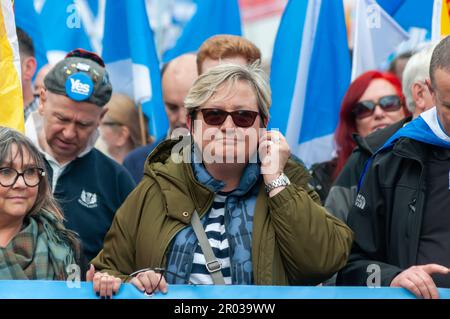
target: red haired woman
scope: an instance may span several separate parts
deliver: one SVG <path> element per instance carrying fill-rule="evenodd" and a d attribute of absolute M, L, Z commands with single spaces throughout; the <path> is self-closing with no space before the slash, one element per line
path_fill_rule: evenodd
<path fill-rule="evenodd" d="M 401 83 L 393 73 L 374 71 L 367 71 L 355 79 L 349 87 L 343 99 L 338 126 L 335 133 L 335 139 L 337 150 L 337 157 L 328 162 L 313 165 L 310 172 L 313 177 L 312 183 L 324 203 L 324 201 L 334 181 L 341 171 L 356 145 L 353 135 L 355 134 L 363 138 L 375 131 L 384 128 L 401 120 L 406 117 L 409 113 L 404 102 L 404 98 L 401 88 Z"/>

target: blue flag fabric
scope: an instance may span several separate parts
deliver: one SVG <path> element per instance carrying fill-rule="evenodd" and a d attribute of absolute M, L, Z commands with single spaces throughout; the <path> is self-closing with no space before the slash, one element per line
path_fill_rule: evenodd
<path fill-rule="evenodd" d="M 14 6 L 16 26 L 19 27 L 29 35 L 33 41 L 35 52 L 35 57 L 37 61 L 37 71 L 43 66 L 48 63 L 46 54 L 46 50 L 41 32 L 40 24 L 40 20 L 38 15 L 34 8 L 33 0 L 22 0 L 18 1 L 15 1 Z"/>
<path fill-rule="evenodd" d="M 350 56 L 348 48 L 343 6 L 342 1 L 322 1 L 292 0 L 288 3 L 282 18 L 275 43 L 272 61 L 271 74 L 272 100 L 270 128 L 279 130 L 285 135 L 293 153 L 302 159 L 307 166 L 328 160 L 332 157 L 334 147 L 333 136 L 338 120 L 341 101 L 350 82 Z"/>
<path fill-rule="evenodd" d="M 399 23 L 404 30 L 408 31 L 412 27 L 422 28 L 427 30 L 430 35 L 431 33 L 431 26 L 433 6 L 434 1 L 428 0 L 377 0 L 377 3 L 391 16 Z"/>
<path fill-rule="evenodd" d="M 93 52 L 91 43 L 83 25 L 83 23 L 76 6 L 73 0 L 46 0 L 39 15 L 41 32 L 47 54 L 47 58 L 50 63 L 55 63 L 64 57 L 67 52 L 77 48 L 82 48 Z"/>
<path fill-rule="evenodd" d="M 168 123 L 164 108 L 162 96 L 159 63 L 153 39 L 153 33 L 150 27 L 145 5 L 145 0 L 135 0 L 131 1 L 119 0 L 107 1 L 105 16 L 105 31 L 103 39 L 103 51 L 102 55 L 109 71 L 114 91 L 126 93 L 134 97 L 135 101 L 142 105 L 142 109 L 149 119 L 150 133 L 157 139 L 167 135 Z"/>
<path fill-rule="evenodd" d="M 242 35 L 241 24 L 238 0 L 197 0 L 197 11 L 184 28 L 174 47 L 163 54 L 163 61 L 167 62 L 185 53 L 192 52 L 196 52 L 203 42 L 210 37 L 217 34 L 223 34 Z"/>

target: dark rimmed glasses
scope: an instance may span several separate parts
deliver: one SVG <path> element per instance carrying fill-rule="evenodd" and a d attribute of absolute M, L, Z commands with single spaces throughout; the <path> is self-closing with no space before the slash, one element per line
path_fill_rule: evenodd
<path fill-rule="evenodd" d="M 183 280 L 189 284 L 190 285 L 195 285 L 194 283 L 180 275 L 176 273 L 169 271 L 164 268 L 160 268 L 156 267 L 157 268 L 145 268 L 134 272 L 129 275 L 129 277 L 135 277 L 141 273 L 148 271 L 153 271 L 158 274 L 162 274 L 161 275 L 158 282 L 154 288 L 152 285 L 152 289 L 150 292 L 146 291 L 147 296 L 148 295 L 153 295 L 160 284 L 164 275 L 165 274 L 169 274 L 175 277 Z"/>
<path fill-rule="evenodd" d="M 374 112 L 377 105 L 379 105 L 384 111 L 389 112 L 397 111 L 401 108 L 402 104 L 400 97 L 396 95 L 387 95 L 389 96 L 384 96 L 380 98 L 377 102 L 371 100 L 361 101 L 355 104 L 352 111 L 356 118 L 361 119 L 371 116 Z"/>
<path fill-rule="evenodd" d="M 9 167 L 0 167 L 0 185 L 4 187 L 9 187 L 14 185 L 17 181 L 21 175 L 27 187 L 33 187 L 37 186 L 45 175 L 44 169 L 37 167 L 30 167 L 25 169 L 20 174 L 16 169 Z"/>
<path fill-rule="evenodd" d="M 219 126 L 223 124 L 228 116 L 229 115 L 231 116 L 233 121 L 235 125 L 239 127 L 246 128 L 250 127 L 255 123 L 256 118 L 259 114 L 259 112 L 247 110 L 240 110 L 229 112 L 220 109 L 210 108 L 206 108 L 202 109 L 198 109 L 193 112 L 199 111 L 202 113 L 204 121 L 209 125 L 215 126 Z"/>

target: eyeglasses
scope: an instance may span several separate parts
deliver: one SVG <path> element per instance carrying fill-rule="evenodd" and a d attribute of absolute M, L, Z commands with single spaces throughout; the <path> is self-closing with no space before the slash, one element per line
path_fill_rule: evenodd
<path fill-rule="evenodd" d="M 156 273 L 161 274 L 161 275 L 157 284 L 154 288 L 152 285 L 152 289 L 151 292 L 146 291 L 147 296 L 148 295 L 153 295 L 160 284 L 164 275 L 165 274 L 169 274 L 177 278 L 181 279 L 185 281 L 190 285 L 196 285 L 188 279 L 185 278 L 176 273 L 169 271 L 164 268 L 147 268 L 136 271 L 129 275 L 129 277 L 135 277 L 139 274 L 148 271 L 153 271 Z"/>
<path fill-rule="evenodd" d="M 228 116 L 231 115 L 233 121 L 236 126 L 245 128 L 250 127 L 254 124 L 256 118 L 259 114 L 259 112 L 252 111 L 246 110 L 240 110 L 229 112 L 223 110 L 210 108 L 207 108 L 198 110 L 202 113 L 205 122 L 209 125 L 218 126 L 223 124 Z"/>
<path fill-rule="evenodd" d="M 43 176 L 45 176 L 45 172 L 43 168 L 33 167 L 27 168 L 20 174 L 16 169 L 8 167 L 2 167 L 0 170 L 0 185 L 4 187 L 9 187 L 14 185 L 21 175 L 25 184 L 29 187 L 33 187 L 37 186 L 40 182 Z"/>
<path fill-rule="evenodd" d="M 402 104 L 400 97 L 396 95 L 390 95 L 379 98 L 378 102 L 370 101 L 372 100 L 361 101 L 355 104 L 352 111 L 356 118 L 361 119 L 371 116 L 374 112 L 377 105 L 379 105 L 384 111 L 389 112 L 397 111 L 401 108 Z"/>

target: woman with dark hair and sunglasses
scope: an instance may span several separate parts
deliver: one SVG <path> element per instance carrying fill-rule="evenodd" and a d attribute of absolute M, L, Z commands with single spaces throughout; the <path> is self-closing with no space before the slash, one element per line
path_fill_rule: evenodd
<path fill-rule="evenodd" d="M 337 153 L 337 157 L 327 162 L 313 165 L 310 170 L 312 177 L 311 184 L 324 202 L 334 181 L 341 171 L 355 147 L 359 137 L 364 138 L 376 130 L 382 129 L 403 119 L 410 114 L 405 104 L 400 81 L 394 74 L 387 72 L 371 71 L 367 71 L 355 79 L 349 87 L 343 99 L 340 114 L 339 122 L 335 134 L 335 138 Z"/>
<path fill-rule="evenodd" d="M 317 194 L 308 187 L 309 176 L 304 166 L 290 158 L 289 145 L 279 132 L 266 130 L 271 102 L 270 88 L 262 70 L 256 66 L 222 64 L 208 70 L 198 78 L 186 97 L 187 123 L 192 139 L 186 136 L 179 140 L 169 140 L 159 144 L 147 159 L 144 178 L 123 204 L 116 214 L 112 227 L 105 237 L 104 248 L 92 262 L 95 268 L 131 282 L 140 290 L 149 293 L 159 290 L 167 292 L 167 283 L 172 284 L 313 285 L 322 282 L 345 264 L 352 241 L 352 233 L 344 224 L 327 213 L 321 205 Z"/>

